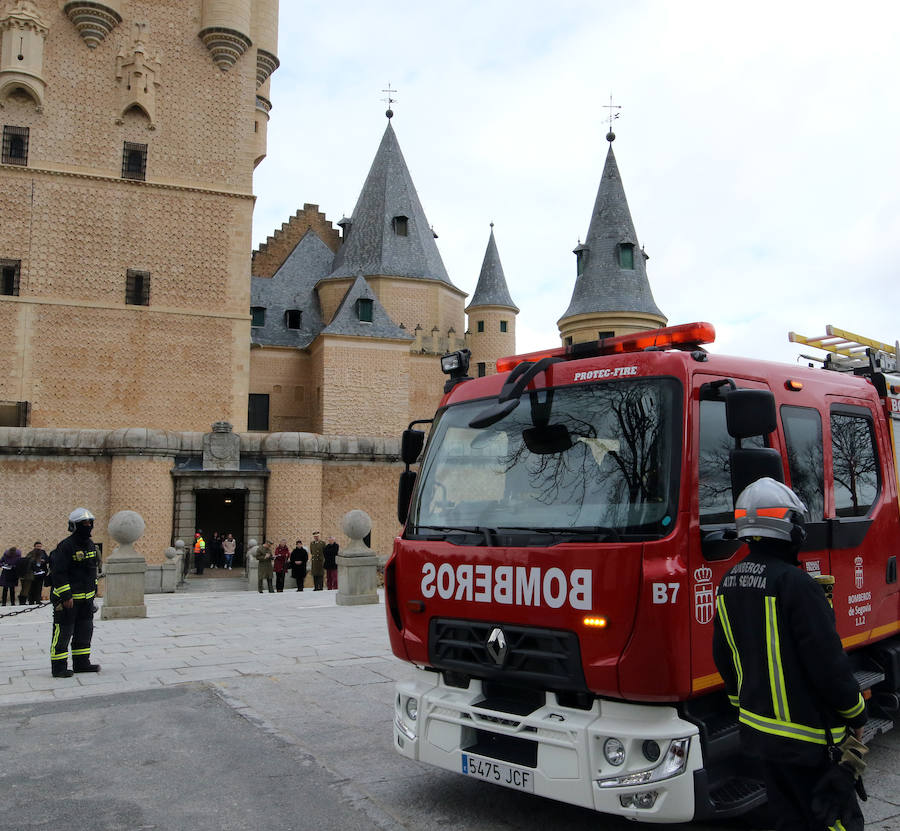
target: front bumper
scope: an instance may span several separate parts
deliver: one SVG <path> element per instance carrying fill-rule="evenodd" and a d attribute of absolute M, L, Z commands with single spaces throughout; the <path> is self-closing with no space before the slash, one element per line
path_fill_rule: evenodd
<path fill-rule="evenodd" d="M 535 794 L 603 812 L 648 822 L 669 823 L 690 821 L 694 815 L 694 773 L 703 767 L 697 726 L 681 719 L 674 707 L 636 704 L 611 700 L 596 700 L 589 711 L 561 705 L 555 695 L 547 692 L 544 704 L 526 715 L 485 708 L 481 683 L 473 678 L 466 690 L 444 684 L 441 674 L 418 669 L 413 679 L 397 683 L 395 701 L 394 748 L 404 756 L 450 771 L 462 773 L 462 753 L 489 754 L 484 747 L 497 747 L 495 759 L 531 770 Z M 663 761 L 670 744 L 682 739 L 686 752 L 678 773 L 661 778 Z M 608 738 L 617 738 L 625 748 L 625 759 L 620 765 L 609 764 L 602 749 Z M 650 762 L 642 751 L 645 742 L 653 740 L 661 747 L 660 761 Z M 524 762 L 504 753 L 503 747 L 531 749 Z"/>

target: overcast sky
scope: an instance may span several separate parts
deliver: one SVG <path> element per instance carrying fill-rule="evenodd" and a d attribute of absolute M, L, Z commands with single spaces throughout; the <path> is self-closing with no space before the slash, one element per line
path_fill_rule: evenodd
<path fill-rule="evenodd" d="M 557 322 L 569 303 L 575 279 L 574 246 L 586 235 L 605 157 L 609 95 L 620 106 L 614 148 L 639 240 L 650 257 L 647 267 L 654 298 L 672 324 L 706 319 L 717 327 L 716 351 L 794 361 L 803 348 L 787 342 L 787 332 L 821 335 L 827 323 L 892 344 L 900 335 L 900 94 L 900 5 L 893 2 L 729 2 L 614 0 L 491 0 L 388 5 L 359 1 L 280 0 L 279 67 L 272 79 L 268 154 L 255 173 L 254 248 L 306 202 L 318 204 L 332 222 L 351 214 L 386 125 L 383 89 L 394 87 L 395 131 L 452 282 L 471 295 L 477 281 L 492 222 L 510 292 L 518 307 L 518 352 L 559 345 Z"/>

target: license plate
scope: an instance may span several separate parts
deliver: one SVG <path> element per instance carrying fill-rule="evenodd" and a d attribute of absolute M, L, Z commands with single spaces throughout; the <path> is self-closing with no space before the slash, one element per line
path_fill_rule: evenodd
<path fill-rule="evenodd" d="M 525 792 L 534 793 L 534 778 L 533 771 L 512 766 L 497 761 L 462 753 L 462 774 Z"/>

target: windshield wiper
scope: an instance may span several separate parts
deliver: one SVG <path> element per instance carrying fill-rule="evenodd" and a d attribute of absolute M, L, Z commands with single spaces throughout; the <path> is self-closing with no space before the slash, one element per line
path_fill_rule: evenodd
<path fill-rule="evenodd" d="M 496 529 L 476 526 L 445 526 L 417 525 L 413 527 L 416 533 L 423 529 L 440 532 L 446 534 L 457 532 L 480 535 L 483 539 L 486 545 L 494 545 L 494 536 L 496 533 Z"/>
<path fill-rule="evenodd" d="M 615 541 L 621 540 L 621 533 L 615 528 L 606 526 L 580 526 L 563 528 L 559 527 L 546 527 L 524 526 L 519 527 L 503 526 L 496 530 L 501 534 L 507 531 L 520 531 L 559 536 L 597 536 L 602 535 Z"/>

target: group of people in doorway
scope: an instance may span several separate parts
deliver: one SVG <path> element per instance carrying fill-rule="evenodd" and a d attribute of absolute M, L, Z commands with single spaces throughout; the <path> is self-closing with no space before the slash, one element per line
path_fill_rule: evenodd
<path fill-rule="evenodd" d="M 2 587 L 2 605 L 16 606 L 17 592 L 19 605 L 35 605 L 40 603 L 49 569 L 49 555 L 40 541 L 36 541 L 30 551 L 24 555 L 20 549 L 14 546 L 7 548 L 0 559 L 0 587 Z"/>
<path fill-rule="evenodd" d="M 202 575 L 205 568 L 232 570 L 238 544 L 231 532 L 224 536 L 214 531 L 208 543 L 204 536 L 202 530 L 197 529 L 192 548 L 192 553 L 195 571 L 196 575 Z"/>
<path fill-rule="evenodd" d="M 289 549 L 286 539 L 282 539 L 276 547 L 269 539 L 255 549 L 254 556 L 258 562 L 258 591 L 262 594 L 264 580 L 270 592 L 283 592 L 288 571 L 297 584 L 297 591 L 303 591 L 308 573 L 312 577 L 313 591 L 320 591 L 324 588 L 335 591 L 338 587 L 337 566 L 336 559 L 340 549 L 338 544 L 333 536 L 328 537 L 327 543 L 320 539 L 320 531 L 315 531 L 308 550 L 303 544 L 302 540 L 297 539 L 293 550 Z"/>

